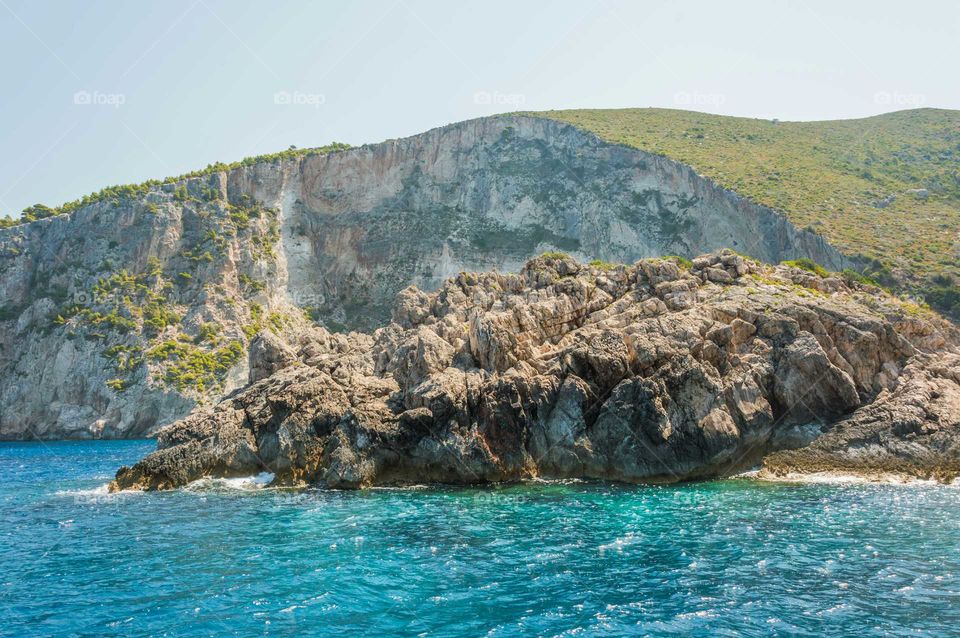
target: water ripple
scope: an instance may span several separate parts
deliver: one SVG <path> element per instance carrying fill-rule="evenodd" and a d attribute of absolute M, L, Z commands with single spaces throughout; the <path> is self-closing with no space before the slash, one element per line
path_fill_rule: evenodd
<path fill-rule="evenodd" d="M 951 635 L 960 625 L 960 490 L 940 487 L 855 484 L 778 484 L 741 480 L 672 486 L 630 487 L 576 481 L 478 489 L 415 488 L 354 492 L 263 489 L 264 477 L 248 481 L 204 481 L 185 490 L 160 494 L 110 495 L 102 487 L 112 468 L 136 459 L 151 447 L 147 442 L 1 445 L 0 524 L 6 562 L 0 585 L 0 632 L 18 636 L 399 635 L 464 636 L 577 636 L 622 635 L 687 636 Z"/>

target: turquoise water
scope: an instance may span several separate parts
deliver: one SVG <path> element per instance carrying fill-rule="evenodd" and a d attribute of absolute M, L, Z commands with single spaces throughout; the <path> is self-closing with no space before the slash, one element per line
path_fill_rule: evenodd
<path fill-rule="evenodd" d="M 960 488 L 767 484 L 738 480 L 669 487 L 639 487 L 581 483 L 517 486 L 487 490 L 431 488 L 358 492 L 273 490 L 214 482 L 171 493 L 110 496 L 97 491 L 119 464 L 132 462 L 153 447 L 151 441 L 0 445 L 0 535 L 4 547 L 0 592 L 0 636 L 244 636 L 349 635 L 514 636 L 520 635 L 791 636 L 939 636 L 960 635 Z"/>

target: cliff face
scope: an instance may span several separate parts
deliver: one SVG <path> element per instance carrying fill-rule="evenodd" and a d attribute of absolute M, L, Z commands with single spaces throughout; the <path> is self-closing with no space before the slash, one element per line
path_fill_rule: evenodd
<path fill-rule="evenodd" d="M 624 262 L 664 254 L 691 256 L 726 246 L 768 262 L 807 256 L 836 270 L 848 261 L 816 235 L 798 230 L 776 213 L 719 188 L 680 163 L 625 147 L 612 145 L 571 126 L 539 118 L 504 116 L 450 125 L 410 138 L 322 155 L 263 162 L 152 188 L 144 195 L 109 198 L 66 215 L 0 230 L 0 439 L 142 436 L 241 385 L 247 376 L 246 352 L 253 334 L 269 328 L 281 341 L 295 342 L 315 319 L 331 329 L 370 328 L 385 320 L 396 293 L 410 284 L 432 291 L 446 278 L 464 270 L 517 271 L 531 256 L 558 249 L 579 258 Z"/>
<path fill-rule="evenodd" d="M 568 257 L 543 256 L 528 263 L 519 274 L 463 273 L 430 295 L 412 287 L 399 295 L 392 322 L 371 334 L 332 335 L 318 327 L 291 349 L 267 334 L 258 339 L 251 355 L 251 386 L 160 431 L 158 450 L 131 468 L 120 468 L 112 489 L 160 489 L 177 487 L 204 476 L 241 476 L 268 471 L 278 485 L 318 484 L 340 488 L 426 482 L 481 483 L 542 477 L 668 482 L 730 474 L 750 467 L 771 452 L 801 448 L 795 456 L 775 456 L 766 471 L 832 469 L 881 471 L 950 481 L 960 473 L 960 339 L 955 327 L 934 315 L 920 316 L 884 293 L 786 266 L 766 267 L 728 251 L 695 259 L 689 267 L 673 259 L 644 259 L 631 266 L 582 266 Z"/>
<path fill-rule="evenodd" d="M 640 258 L 670 254 L 692 256 L 726 246 L 770 263 L 805 255 L 836 269 L 846 261 L 817 235 L 798 231 L 780 216 L 721 189 L 676 162 L 625 147 L 608 144 L 576 128 L 543 119 L 520 117 L 498 117 L 453 125 L 410 138 L 309 159 L 287 180 L 290 238 L 286 243 L 293 289 L 324 298 L 329 315 L 350 326 L 369 327 L 386 318 L 395 292 L 411 282 L 432 291 L 446 278 L 464 270 L 517 271 L 530 256 L 558 249 L 578 258 L 630 263 Z"/>

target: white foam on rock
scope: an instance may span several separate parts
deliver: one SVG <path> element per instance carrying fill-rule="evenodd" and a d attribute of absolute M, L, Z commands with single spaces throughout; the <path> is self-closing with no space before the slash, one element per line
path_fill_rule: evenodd
<path fill-rule="evenodd" d="M 262 472 L 258 474 L 244 477 L 220 478 L 206 477 L 193 481 L 182 488 L 187 491 L 200 491 L 212 489 L 222 489 L 246 491 L 256 490 L 266 488 L 274 480 L 275 474 L 268 472 Z"/>
<path fill-rule="evenodd" d="M 791 472 L 781 476 L 772 476 L 759 473 L 753 474 L 751 478 L 772 482 L 783 482 L 817 484 L 872 484 L 914 486 L 960 487 L 959 483 L 945 484 L 932 479 L 921 479 L 893 473 L 861 474 L 837 472 L 825 472 L 803 473 Z"/>

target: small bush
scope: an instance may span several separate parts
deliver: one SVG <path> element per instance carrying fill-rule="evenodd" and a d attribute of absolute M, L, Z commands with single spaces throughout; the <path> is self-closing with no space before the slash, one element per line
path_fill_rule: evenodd
<path fill-rule="evenodd" d="M 59 213 L 54 209 L 42 204 L 36 204 L 23 210 L 20 221 L 26 223 L 55 216 Z"/>
<path fill-rule="evenodd" d="M 616 264 L 615 264 L 598 259 L 594 259 L 589 262 L 590 266 L 606 271 L 616 268 Z"/>
<path fill-rule="evenodd" d="M 692 269 L 693 265 L 692 261 L 684 257 L 676 255 L 671 255 L 664 258 L 673 260 L 682 268 L 688 270 Z"/>
<path fill-rule="evenodd" d="M 116 392 L 121 393 L 127 388 L 125 380 L 118 378 L 114 378 L 106 381 L 106 385 Z"/>
<path fill-rule="evenodd" d="M 816 274 L 821 277 L 827 277 L 831 274 L 825 268 L 811 259 L 807 258 L 799 258 L 799 259 L 780 262 L 785 265 L 801 269 Z"/>
<path fill-rule="evenodd" d="M 200 325 L 196 341 L 199 343 L 206 341 L 217 342 L 217 337 L 220 331 L 220 326 L 215 323 L 204 323 Z"/>
<path fill-rule="evenodd" d="M 847 268 L 842 271 L 841 275 L 845 282 L 849 285 L 856 283 L 867 285 L 878 286 L 879 284 L 871 278 L 857 271 Z"/>

